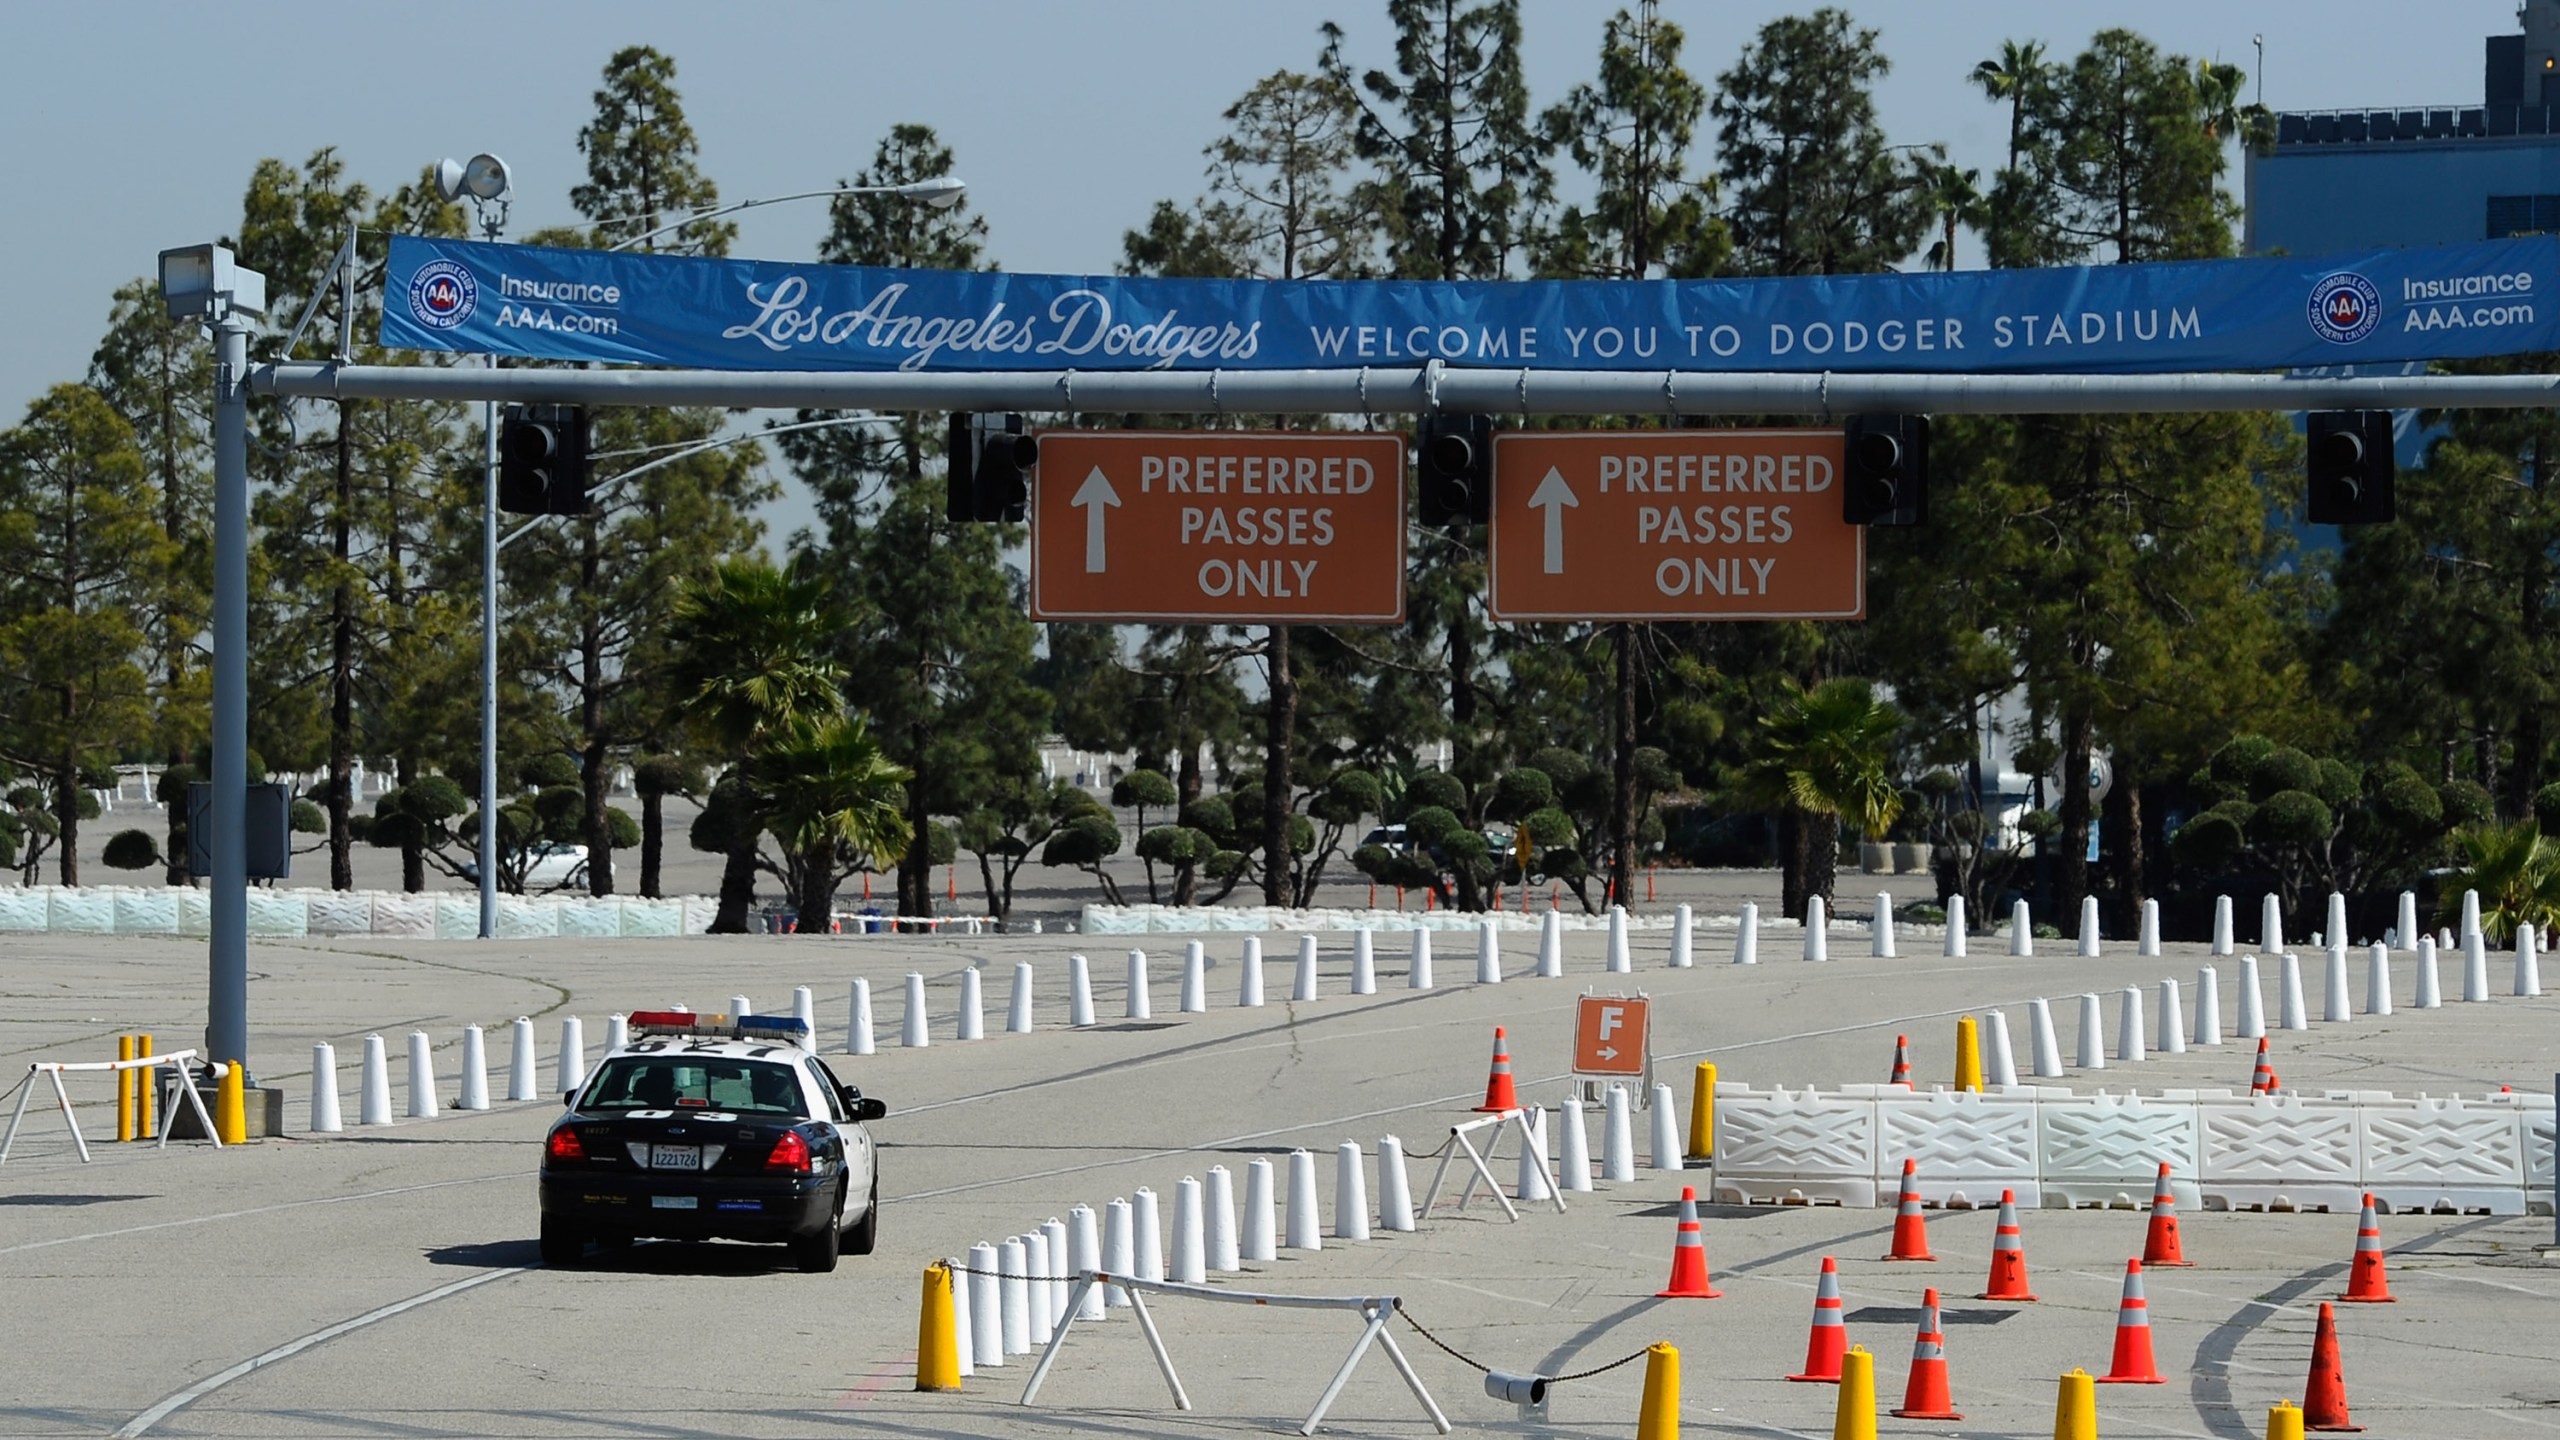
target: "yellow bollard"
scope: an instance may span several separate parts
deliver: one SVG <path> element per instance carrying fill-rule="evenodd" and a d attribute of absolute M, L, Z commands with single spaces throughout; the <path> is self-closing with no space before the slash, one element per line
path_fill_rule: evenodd
<path fill-rule="evenodd" d="M 219 1138 L 224 1145 L 245 1144 L 247 1137 L 245 1110 L 244 1067 L 239 1061 L 225 1063 L 219 1082 L 215 1118 Z"/>
<path fill-rule="evenodd" d="M 149 1140 L 155 1137 L 156 1095 L 153 1086 L 154 1068 L 146 1067 L 135 1071 L 138 1094 L 136 1139 Z M 147 1033 L 137 1036 L 136 1058 L 148 1058 L 154 1055 L 153 1037 Z"/>
<path fill-rule="evenodd" d="M 1983 1084 L 1977 1025 L 1972 1015 L 1958 1017 L 1957 1027 L 1954 1087 L 1959 1092 L 1981 1092 Z"/>
<path fill-rule="evenodd" d="M 2267 1440 L 2304 1440 L 2305 1430 L 2304 1412 L 2290 1402 L 2280 1400 L 2268 1411 Z"/>
<path fill-rule="evenodd" d="M 1842 1358 L 1834 1440 L 1876 1440 L 1877 1432 L 1873 1356 L 1859 1346 L 1852 1346 Z"/>
<path fill-rule="evenodd" d="M 946 1265 L 938 1261 L 924 1267 L 916 1367 L 916 1390 L 921 1391 L 959 1391 L 962 1387 L 959 1366 L 951 1273 Z"/>
<path fill-rule="evenodd" d="M 2054 1440 L 2097 1440 L 2093 1379 L 2085 1370 L 2076 1369 L 2059 1377 Z"/>
<path fill-rule="evenodd" d="M 1642 1392 L 1637 1440 L 1678 1440 L 1680 1398 L 1679 1351 L 1668 1343 L 1657 1342 L 1648 1348 L 1646 1374 Z"/>
<path fill-rule="evenodd" d="M 1702 1061 L 1695 1066 L 1691 1111 L 1686 1158 L 1692 1161 L 1709 1161 L 1713 1155 L 1714 1095 L 1717 1082 L 1717 1066 L 1712 1062 Z"/>
<path fill-rule="evenodd" d="M 134 1080 L 137 1071 L 118 1070 L 114 1072 L 116 1084 L 115 1099 L 115 1139 L 121 1143 L 135 1139 Z M 117 1039 L 117 1061 L 122 1062 L 133 1060 L 134 1037 L 121 1034 Z"/>

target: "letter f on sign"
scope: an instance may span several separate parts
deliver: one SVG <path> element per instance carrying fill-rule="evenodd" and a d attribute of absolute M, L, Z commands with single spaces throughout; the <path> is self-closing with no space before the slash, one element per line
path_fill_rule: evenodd
<path fill-rule="evenodd" d="M 1617 1007 L 1606 1007 L 1601 1010 L 1598 1039 L 1604 1043 L 1608 1042 L 1614 1030 L 1622 1025 L 1625 1011 Z"/>

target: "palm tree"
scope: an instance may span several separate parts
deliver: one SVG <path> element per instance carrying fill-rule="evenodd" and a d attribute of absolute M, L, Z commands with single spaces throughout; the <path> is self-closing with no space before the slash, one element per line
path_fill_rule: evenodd
<path fill-rule="evenodd" d="M 1957 230 L 1960 225 L 1982 230 L 1989 222 L 1989 203 L 1979 184 L 1979 169 L 1961 168 L 1944 160 L 1942 154 L 1938 159 L 1916 158 L 1917 179 L 1942 227 L 1942 238 L 1932 246 L 1925 260 L 1929 268 L 1952 272 L 1955 268 Z"/>
<path fill-rule="evenodd" d="M 1791 917 L 1802 918 L 1808 894 L 1831 898 L 1842 823 L 1867 835 L 1881 835 L 1899 814 L 1902 798 L 1890 775 L 1894 739 L 1906 719 L 1897 707 L 1876 697 L 1868 681 L 1836 678 L 1806 692 L 1792 683 L 1763 719 L 1755 755 L 1739 775 L 1735 798 L 1747 804 L 1791 813 L 1800 821 L 1802 854 L 1782 856 L 1793 879 L 1782 881 L 1782 907 Z"/>
<path fill-rule="evenodd" d="M 2464 890 L 2479 892 L 2481 930 L 2488 940 L 2503 943 L 2512 939 L 2519 924 L 2533 924 L 2538 934 L 2548 935 L 2560 917 L 2560 844 L 2544 838 L 2531 818 L 2505 826 L 2489 823 L 2457 831 L 2453 838 L 2464 862 L 2444 879 L 2440 892 L 2440 917 L 2449 923 L 2458 915 Z"/>
<path fill-rule="evenodd" d="M 763 826 L 744 769 L 770 735 L 797 720 L 840 712 L 840 668 L 831 655 L 832 642 L 847 622 L 831 602 L 827 582 L 799 557 L 780 570 L 758 557 L 723 560 L 679 597 L 667 639 L 674 654 L 670 672 L 677 717 L 711 742 L 732 765 L 732 772 L 715 787 L 697 828 L 716 838 L 727 857 L 713 933 L 742 933 L 753 897 L 756 845 Z"/>
<path fill-rule="evenodd" d="M 867 864 L 877 867 L 905 852 L 914 835 L 904 810 L 911 771 L 886 759 L 861 716 L 839 713 L 824 715 L 794 714 L 770 730 L 749 768 L 765 825 L 781 843 L 790 862 L 798 933 L 826 935 L 837 886 L 852 865 Z"/>
<path fill-rule="evenodd" d="M 1999 56 L 1979 62 L 1968 77 L 1993 103 L 2008 102 L 2012 111 L 2005 173 L 2017 170 L 2023 142 L 2025 110 L 2050 70 L 2044 59 L 2045 47 L 2041 41 L 2002 41 Z"/>

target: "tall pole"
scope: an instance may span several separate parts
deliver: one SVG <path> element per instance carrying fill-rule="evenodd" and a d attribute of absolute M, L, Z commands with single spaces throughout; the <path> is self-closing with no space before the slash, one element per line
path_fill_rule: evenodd
<path fill-rule="evenodd" d="M 496 828 L 498 693 L 497 684 L 498 610 L 498 405 L 493 399 L 484 405 L 484 465 L 482 629 L 481 759 L 478 849 L 480 914 L 479 939 L 495 939 L 497 925 Z M 491 369 L 498 367 L 498 356 L 488 357 Z"/>
<path fill-rule="evenodd" d="M 247 731 L 247 618 L 249 505 L 247 463 L 248 338 L 251 320 L 226 308 L 215 321 L 215 528 L 212 625 L 213 629 L 211 831 L 206 847 L 211 857 L 209 980 L 206 1044 L 208 1060 L 245 1063 L 247 1047 L 247 989 L 245 807 Z"/>

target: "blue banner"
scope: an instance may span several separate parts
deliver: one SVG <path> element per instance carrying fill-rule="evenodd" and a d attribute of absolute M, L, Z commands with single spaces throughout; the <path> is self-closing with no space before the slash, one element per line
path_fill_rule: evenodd
<path fill-rule="evenodd" d="M 2021 270 L 1716 281 L 1465 282 L 1189 280 L 906 270 L 688 258 L 394 237 L 387 276 L 381 342 L 394 347 L 693 368 L 832 371 L 1164 370 L 1400 367 L 1435 358 L 1455 367 L 1608 370 L 2120 373 L 2276 369 L 2463 358 L 2560 349 L 2560 299 L 2540 299 L 2560 278 L 2560 237 L 2544 236 L 2429 249 L 2379 250 L 2331 256 Z"/>

